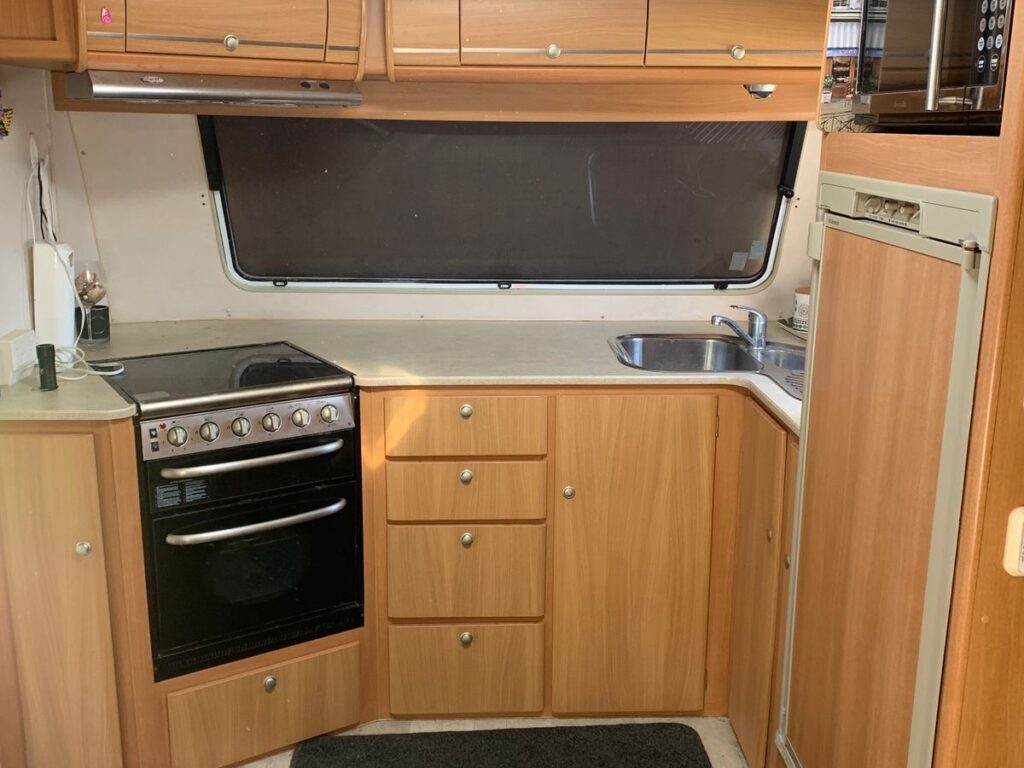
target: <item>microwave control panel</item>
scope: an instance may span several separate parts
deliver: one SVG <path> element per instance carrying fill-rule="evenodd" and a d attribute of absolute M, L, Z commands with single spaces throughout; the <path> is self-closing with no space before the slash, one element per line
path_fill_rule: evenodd
<path fill-rule="evenodd" d="M 977 0 L 979 4 L 975 28 L 973 59 L 971 71 L 971 85 L 978 86 L 994 85 L 1000 81 L 1001 71 L 1006 58 L 1008 37 L 1012 7 L 1012 0 Z"/>

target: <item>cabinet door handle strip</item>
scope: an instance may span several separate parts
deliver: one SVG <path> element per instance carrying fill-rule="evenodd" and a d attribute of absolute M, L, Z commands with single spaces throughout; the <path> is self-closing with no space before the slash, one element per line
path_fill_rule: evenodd
<path fill-rule="evenodd" d="M 214 44 L 222 47 L 225 43 L 225 38 L 197 37 L 191 36 L 133 33 L 128 33 L 127 38 L 137 40 L 143 40 L 169 42 L 184 42 Z M 323 43 L 309 43 L 244 39 L 238 38 L 239 45 L 250 46 L 285 48 L 316 49 L 321 50 L 325 47 Z"/>

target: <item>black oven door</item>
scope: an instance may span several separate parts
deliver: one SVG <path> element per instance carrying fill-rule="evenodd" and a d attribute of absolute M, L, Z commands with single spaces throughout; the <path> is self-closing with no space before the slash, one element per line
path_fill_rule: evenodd
<path fill-rule="evenodd" d="M 315 486 L 304 491 L 223 505 L 201 506 L 150 520 L 150 608 L 156 680 L 363 625 L 363 590 L 361 505 L 356 482 Z"/>

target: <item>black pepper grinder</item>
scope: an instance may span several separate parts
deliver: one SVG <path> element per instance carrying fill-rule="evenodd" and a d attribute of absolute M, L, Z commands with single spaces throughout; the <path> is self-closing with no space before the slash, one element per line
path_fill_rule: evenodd
<path fill-rule="evenodd" d="M 40 391 L 52 391 L 58 389 L 58 384 L 55 357 L 55 347 L 51 344 L 41 344 L 36 346 L 40 380 Z"/>

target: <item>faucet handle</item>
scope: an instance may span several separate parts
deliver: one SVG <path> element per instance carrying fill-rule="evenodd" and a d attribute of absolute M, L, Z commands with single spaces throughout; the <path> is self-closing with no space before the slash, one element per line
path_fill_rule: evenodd
<path fill-rule="evenodd" d="M 750 315 L 761 318 L 765 323 L 767 320 L 767 315 L 763 312 L 753 307 L 741 305 L 731 305 L 731 308 L 745 311 L 749 313 Z"/>
<path fill-rule="evenodd" d="M 732 308 L 748 312 L 748 332 L 751 339 L 751 346 L 756 349 L 760 349 L 764 347 L 766 342 L 767 326 L 768 318 L 764 312 L 752 307 L 741 305 L 731 305 Z"/>

